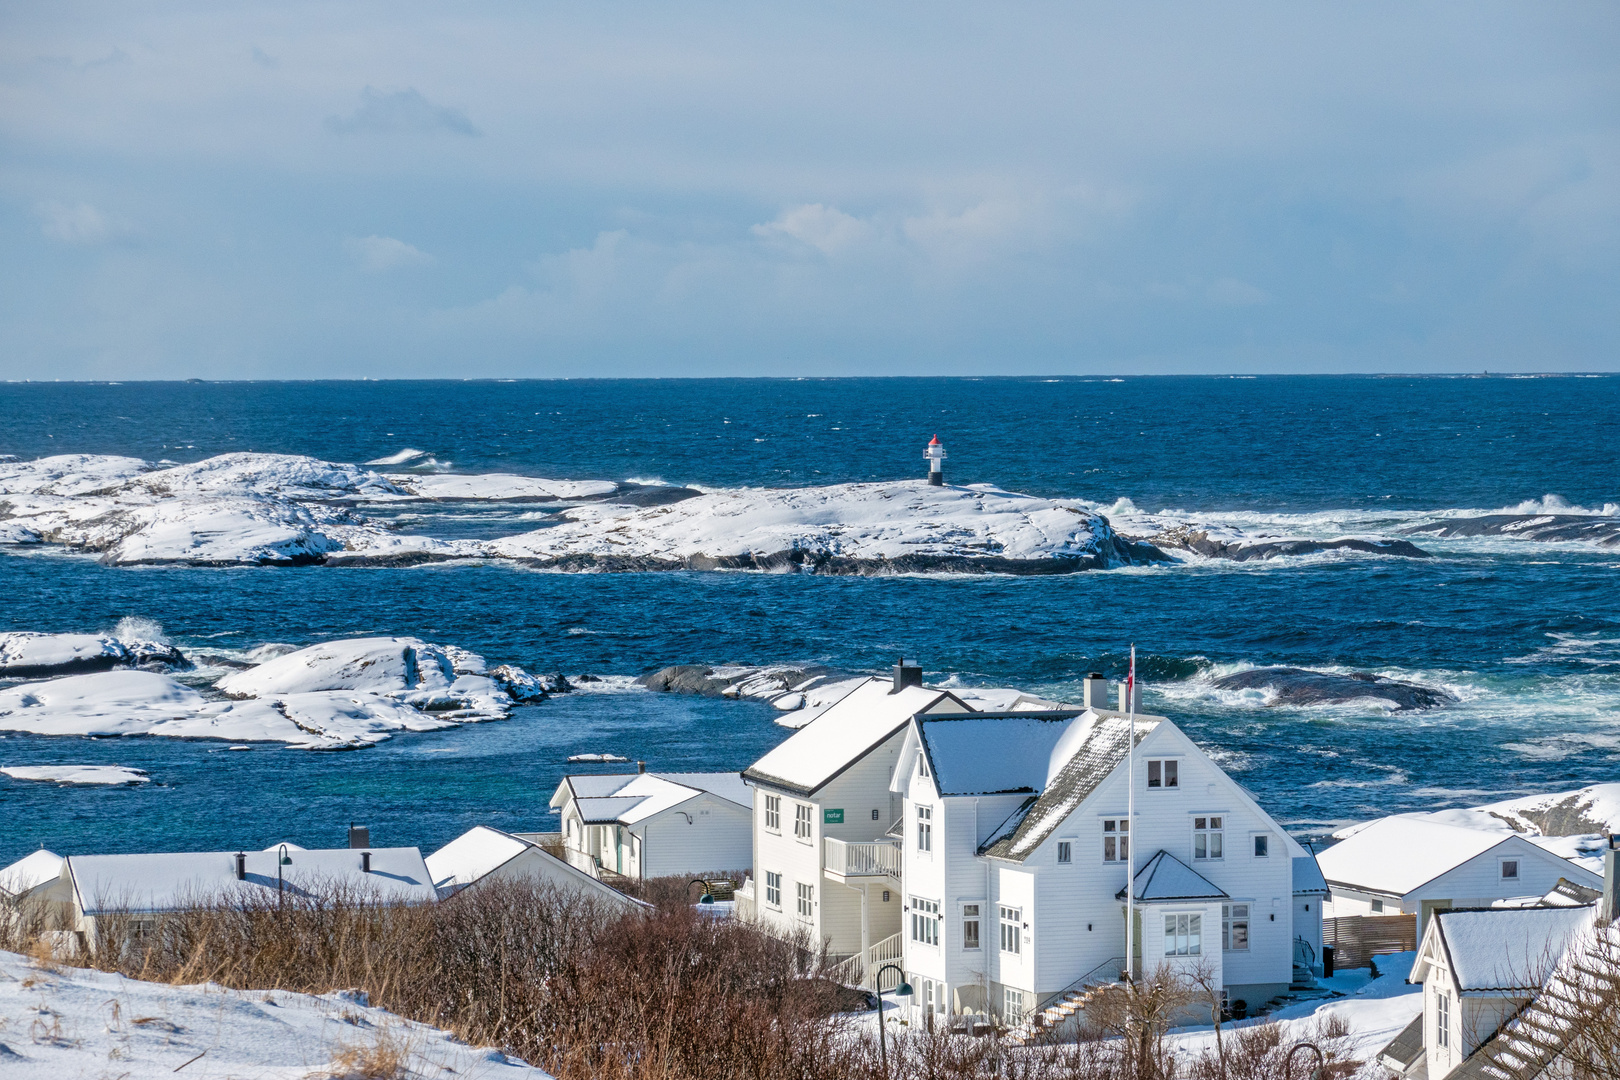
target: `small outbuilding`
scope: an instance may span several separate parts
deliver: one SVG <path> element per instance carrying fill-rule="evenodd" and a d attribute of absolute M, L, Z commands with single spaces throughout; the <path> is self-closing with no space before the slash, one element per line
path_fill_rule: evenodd
<path fill-rule="evenodd" d="M 589 901 L 624 910 L 640 910 L 648 906 L 557 857 L 531 841 L 487 826 L 477 826 L 426 857 L 425 865 L 441 900 L 492 881 L 526 882 L 541 884 L 576 893 Z"/>
<path fill-rule="evenodd" d="M 599 878 L 622 877 L 641 880 L 666 876 L 746 869 L 752 865 L 752 796 L 739 773 L 666 773 L 642 772 L 630 774 L 580 774 L 564 776 L 549 804 L 561 817 L 561 830 L 566 856 L 572 865 Z"/>

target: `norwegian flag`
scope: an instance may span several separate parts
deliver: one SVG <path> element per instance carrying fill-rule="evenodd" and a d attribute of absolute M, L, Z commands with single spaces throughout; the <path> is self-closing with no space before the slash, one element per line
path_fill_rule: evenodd
<path fill-rule="evenodd" d="M 1126 682 L 1128 710 L 1134 714 L 1135 696 L 1135 650 L 1134 643 L 1131 647 L 1131 656 L 1129 674 Z"/>

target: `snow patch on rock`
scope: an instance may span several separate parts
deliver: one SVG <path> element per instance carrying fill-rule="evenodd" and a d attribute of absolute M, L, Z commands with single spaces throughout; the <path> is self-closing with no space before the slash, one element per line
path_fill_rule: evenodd
<path fill-rule="evenodd" d="M 55 766 L 22 766 L 0 767 L 0 773 L 18 780 L 49 782 L 66 785 L 134 785 L 149 782 L 150 778 L 144 770 L 119 766 L 79 765 L 59 765 Z"/>

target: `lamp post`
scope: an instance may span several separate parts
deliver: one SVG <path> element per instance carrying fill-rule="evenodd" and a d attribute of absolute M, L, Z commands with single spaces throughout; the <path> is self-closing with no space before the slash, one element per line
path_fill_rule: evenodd
<path fill-rule="evenodd" d="M 711 905 L 715 903 L 714 898 L 710 890 L 710 886 L 708 882 L 702 879 L 691 879 L 688 883 L 688 889 L 691 884 L 696 883 L 703 887 L 703 892 L 698 901 L 699 904 L 706 904 Z"/>
<path fill-rule="evenodd" d="M 1320 1080 L 1325 1069 L 1326 1059 L 1321 1049 L 1313 1043 L 1301 1041 L 1291 1048 L 1285 1060 L 1284 1076 L 1286 1080 L 1292 1075 L 1292 1062 L 1296 1053 L 1302 1049 L 1308 1049 L 1314 1053 L 1316 1057 L 1317 1066 L 1309 1075 L 1309 1080 Z"/>
<path fill-rule="evenodd" d="M 284 903 L 284 887 L 282 866 L 291 865 L 291 861 L 286 844 L 281 844 L 278 849 L 277 858 L 278 890 L 278 908 Z"/>
<path fill-rule="evenodd" d="M 913 992 L 911 985 L 905 980 L 903 971 L 897 964 L 889 963 L 879 968 L 875 976 L 874 985 L 876 989 L 878 1022 L 880 1039 L 880 1057 L 885 1078 L 889 1074 L 886 1055 L 886 1042 L 882 1009 L 882 995 L 881 982 L 883 973 L 891 969 L 896 971 L 900 981 L 893 991 L 897 995 L 911 996 Z"/>

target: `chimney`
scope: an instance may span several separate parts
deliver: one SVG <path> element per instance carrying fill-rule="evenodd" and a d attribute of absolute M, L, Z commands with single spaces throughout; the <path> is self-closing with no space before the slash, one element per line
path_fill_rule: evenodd
<path fill-rule="evenodd" d="M 235 875 L 238 881 L 245 880 L 245 853 L 239 852 L 234 855 L 235 861 Z"/>
<path fill-rule="evenodd" d="M 1101 673 L 1091 672 L 1083 682 L 1083 703 L 1086 708 L 1106 709 L 1108 705 L 1108 681 Z"/>
<path fill-rule="evenodd" d="M 1598 919 L 1602 922 L 1613 924 L 1620 922 L 1620 834 L 1614 834 L 1609 837 L 1609 846 L 1605 854 L 1603 892 L 1599 904 Z"/>
<path fill-rule="evenodd" d="M 897 662 L 893 670 L 893 688 L 890 693 L 897 693 L 908 687 L 922 687 L 922 669 L 918 666 L 912 666 L 906 665 L 902 656 Z"/>
<path fill-rule="evenodd" d="M 362 872 L 369 874 L 371 871 L 371 851 L 367 850 L 361 852 L 361 864 Z"/>
<path fill-rule="evenodd" d="M 638 774 L 645 774 L 647 770 L 645 761 L 637 760 L 637 770 Z"/>
<path fill-rule="evenodd" d="M 1118 690 L 1119 712 L 1127 712 L 1132 703 L 1128 700 L 1128 688 L 1125 683 L 1121 683 Z M 1140 686 L 1135 687 L 1135 702 L 1134 702 L 1139 712 L 1140 706 Z"/>
<path fill-rule="evenodd" d="M 368 826 L 360 826 L 350 823 L 348 834 L 348 845 L 351 849 L 366 848 L 370 847 L 369 830 Z"/>

